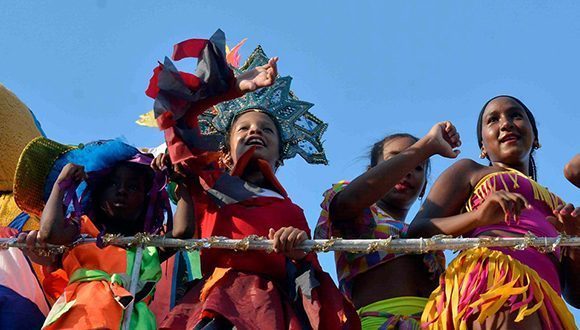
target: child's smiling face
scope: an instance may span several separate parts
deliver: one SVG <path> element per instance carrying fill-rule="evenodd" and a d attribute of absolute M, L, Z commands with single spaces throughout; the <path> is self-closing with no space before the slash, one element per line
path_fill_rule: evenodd
<path fill-rule="evenodd" d="M 133 223 L 139 219 L 142 214 L 147 195 L 146 175 L 144 175 L 144 171 L 128 164 L 120 164 L 114 168 L 112 172 L 107 176 L 101 188 L 100 193 L 97 197 L 99 200 L 99 206 L 106 216 L 112 220 Z M 135 165 L 139 167 L 144 165 Z"/>
<path fill-rule="evenodd" d="M 256 147 L 255 157 L 263 159 L 270 163 L 274 169 L 276 163 L 280 158 L 280 142 L 278 129 L 271 117 L 264 113 L 259 111 L 248 111 L 239 116 L 231 126 L 229 139 L 230 151 L 234 165 L 240 157 L 249 149 L 254 146 Z"/>

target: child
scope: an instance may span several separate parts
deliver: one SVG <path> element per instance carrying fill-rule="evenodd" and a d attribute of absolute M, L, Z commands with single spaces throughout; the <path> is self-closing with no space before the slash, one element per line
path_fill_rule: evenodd
<path fill-rule="evenodd" d="M 164 129 L 171 162 L 179 164 L 184 174 L 196 177 L 199 182 L 192 190 L 195 202 L 195 216 L 191 218 L 196 224 L 198 237 L 222 236 L 239 239 L 252 235 L 264 236 L 274 240 L 274 253 L 259 251 L 203 250 L 201 257 L 204 281 L 187 292 L 181 302 L 171 311 L 161 328 L 230 329 L 336 329 L 361 327 L 352 306 L 346 303 L 328 275 L 321 270 L 314 253 L 307 254 L 294 248 L 309 236 L 307 222 L 301 209 L 290 200 L 274 173 L 284 160 L 299 154 L 310 163 L 326 163 L 319 138 L 327 126 L 307 111 L 311 104 L 298 100 L 290 90 L 290 77 L 277 78 L 276 66 L 277 58 L 268 59 L 260 48 L 255 50 L 235 77 L 225 62 L 224 35 L 220 30 L 209 40 L 189 40 L 175 46 L 174 60 L 189 56 L 200 57 L 196 76 L 176 71 L 169 59 L 157 69 L 146 94 L 156 99 L 155 112 L 160 129 Z M 223 145 L 221 152 L 216 148 L 220 139 Z M 206 109 L 220 102 L 224 102 L 204 113 Z"/>
<path fill-rule="evenodd" d="M 165 210 L 169 212 L 167 196 L 163 189 L 165 178 L 161 173 L 154 173 L 150 166 L 152 159 L 138 150 L 119 141 L 101 141 L 78 147 L 65 146 L 44 138 L 37 138 L 28 145 L 22 155 L 17 169 L 15 194 L 17 203 L 26 211 L 36 215 L 42 212 L 40 229 L 29 234 L 27 240 L 31 245 L 37 242 L 68 245 L 83 236 L 100 238 L 105 233 L 132 236 L 139 232 L 158 233 L 162 230 Z M 81 328 L 86 329 L 103 328 L 120 329 L 128 306 L 134 301 L 130 324 L 131 329 L 156 329 L 155 318 L 147 307 L 160 274 L 160 258 L 156 248 L 145 246 L 138 279 L 137 291 L 134 296 L 128 290 L 137 249 L 112 246 L 100 247 L 96 244 L 87 243 L 73 246 L 51 267 L 61 269 L 58 273 L 48 275 L 44 285 L 48 294 L 59 296 L 46 319 L 43 329 Z M 179 237 L 194 232 L 178 213 L 169 236 Z M 58 281 L 64 279 L 67 283 L 65 288 L 59 287 Z M 66 212 L 70 200 L 73 204 L 72 212 Z M 184 197 L 181 188 L 178 192 L 182 201 Z M 82 197 L 78 204 L 77 193 Z M 42 207 L 47 196 L 46 206 Z"/>
<path fill-rule="evenodd" d="M 434 184 L 426 201 L 411 225 L 410 231 L 413 235 L 427 237 L 435 234 L 462 235 L 472 237 L 498 237 L 523 236 L 530 232 L 539 237 L 558 237 L 558 227 L 571 236 L 580 234 L 579 212 L 537 183 L 536 167 L 532 154 L 539 146 L 538 132 L 533 114 L 521 101 L 511 96 L 498 96 L 487 102 L 479 114 L 477 133 L 482 158 L 489 158 L 490 166 L 484 166 L 468 159 L 461 160 L 445 171 Z M 425 324 L 435 329 L 461 328 L 544 329 L 577 329 L 574 320 L 560 295 L 562 291 L 570 304 L 578 307 L 580 290 L 578 248 L 557 248 L 551 253 L 541 253 L 532 247 L 521 250 L 479 247 L 463 251 L 448 267 L 437 289 L 432 294 L 422 317 Z"/>
<path fill-rule="evenodd" d="M 321 215 L 314 235 L 319 238 L 339 237 L 349 239 L 385 239 L 391 237 L 409 238 L 407 234 L 408 226 L 404 221 L 412 204 L 425 193 L 430 155 L 437 154 L 453 158 L 458 155 L 452 149 L 460 145 L 459 135 L 455 131 L 455 127 L 447 121 L 435 125 L 426 136 L 420 140 L 410 134 L 396 134 L 390 135 L 375 143 L 371 151 L 371 162 L 368 170 L 350 183 L 343 181 L 336 184 L 324 194 Z M 368 254 L 343 252 L 334 252 L 341 291 L 352 300 L 360 315 L 363 329 L 376 329 L 384 327 L 419 329 L 419 319 L 430 294 L 436 287 L 439 274 L 443 271 L 445 263 L 443 253 L 432 253 L 421 255 L 395 254 L 379 251 Z"/>

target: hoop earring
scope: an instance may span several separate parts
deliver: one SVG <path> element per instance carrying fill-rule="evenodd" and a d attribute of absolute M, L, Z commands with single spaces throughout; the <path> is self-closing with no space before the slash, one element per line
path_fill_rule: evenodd
<path fill-rule="evenodd" d="M 481 152 L 479 157 L 482 159 L 484 159 L 488 156 L 487 155 L 486 153 L 483 149 L 482 147 Z"/>

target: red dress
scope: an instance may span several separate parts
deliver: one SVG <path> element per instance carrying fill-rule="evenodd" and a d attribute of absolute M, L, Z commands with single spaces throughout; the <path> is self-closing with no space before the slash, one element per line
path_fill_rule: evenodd
<path fill-rule="evenodd" d="M 162 329 L 192 328 L 204 317 L 222 316 L 239 329 L 358 329 L 361 325 L 354 308 L 341 294 L 328 274 L 321 269 L 315 254 L 310 254 L 299 262 L 292 261 L 281 254 L 258 251 L 237 251 L 221 249 L 208 249 L 201 252 L 203 281 L 188 292 L 161 325 Z M 198 189 L 194 192 L 200 237 L 221 236 L 238 239 L 252 235 L 267 236 L 270 228 L 277 229 L 290 226 L 304 230 L 310 235 L 306 219 L 301 208 L 290 200 L 265 161 L 253 160 L 262 163 L 261 169 L 264 175 L 276 189 L 277 197 L 252 196 L 244 200 L 219 206 L 212 198 L 210 193 Z M 222 174 L 215 172 L 204 172 L 200 178 L 215 187 Z M 253 150 L 250 150 L 238 163 L 232 174 L 241 173 Z M 236 184 L 226 186 L 221 193 L 231 196 L 235 194 Z"/>
<path fill-rule="evenodd" d="M 239 159 L 234 170 L 230 174 L 216 164 L 220 153 L 210 147 L 199 129 L 198 116 L 215 104 L 241 96 L 235 85 L 233 74 L 211 40 L 190 39 L 175 46 L 173 58 L 197 57 L 202 65 L 196 72 L 197 76 L 176 70 L 168 59 L 155 69 L 146 94 L 156 100 L 154 108 L 158 125 L 164 132 L 169 154 L 173 162 L 182 164 L 199 177 L 199 185 L 193 190 L 198 237 L 222 236 L 233 238 L 243 238 L 250 235 L 267 236 L 269 230 L 290 226 L 310 232 L 302 210 L 290 200 L 267 163 L 259 159 L 252 159 L 254 149 L 250 150 Z M 202 251 L 201 257 L 203 280 L 188 292 L 169 314 L 159 328 L 172 329 L 192 329 L 205 317 L 211 318 L 222 316 L 239 329 L 360 329 L 360 321 L 353 306 L 342 295 L 328 274 L 322 271 L 315 254 L 310 254 L 299 262 L 291 261 L 281 254 L 258 251 L 239 251 L 211 249 Z M 266 191 L 243 181 L 240 177 L 249 162 L 256 162 L 264 176 L 279 196 L 260 193 Z"/>

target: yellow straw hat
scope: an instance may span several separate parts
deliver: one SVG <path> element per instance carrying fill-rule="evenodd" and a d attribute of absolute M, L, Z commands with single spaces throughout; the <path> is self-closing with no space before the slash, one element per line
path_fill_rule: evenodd
<path fill-rule="evenodd" d="M 27 106 L 18 99 L 19 98 L 0 83 L 0 182 L 0 191 L 4 192 L 8 192 L 12 190 L 14 175 L 20 154 L 26 145 L 34 138 L 42 135 L 36 124 L 33 116 Z"/>
<path fill-rule="evenodd" d="M 14 180 L 14 197 L 17 205 L 24 211 L 32 215 L 40 216 L 45 205 L 45 184 L 54 164 L 61 156 L 70 151 L 79 147 L 64 145 L 43 137 L 37 137 L 28 144 L 24 149 L 19 159 Z"/>

